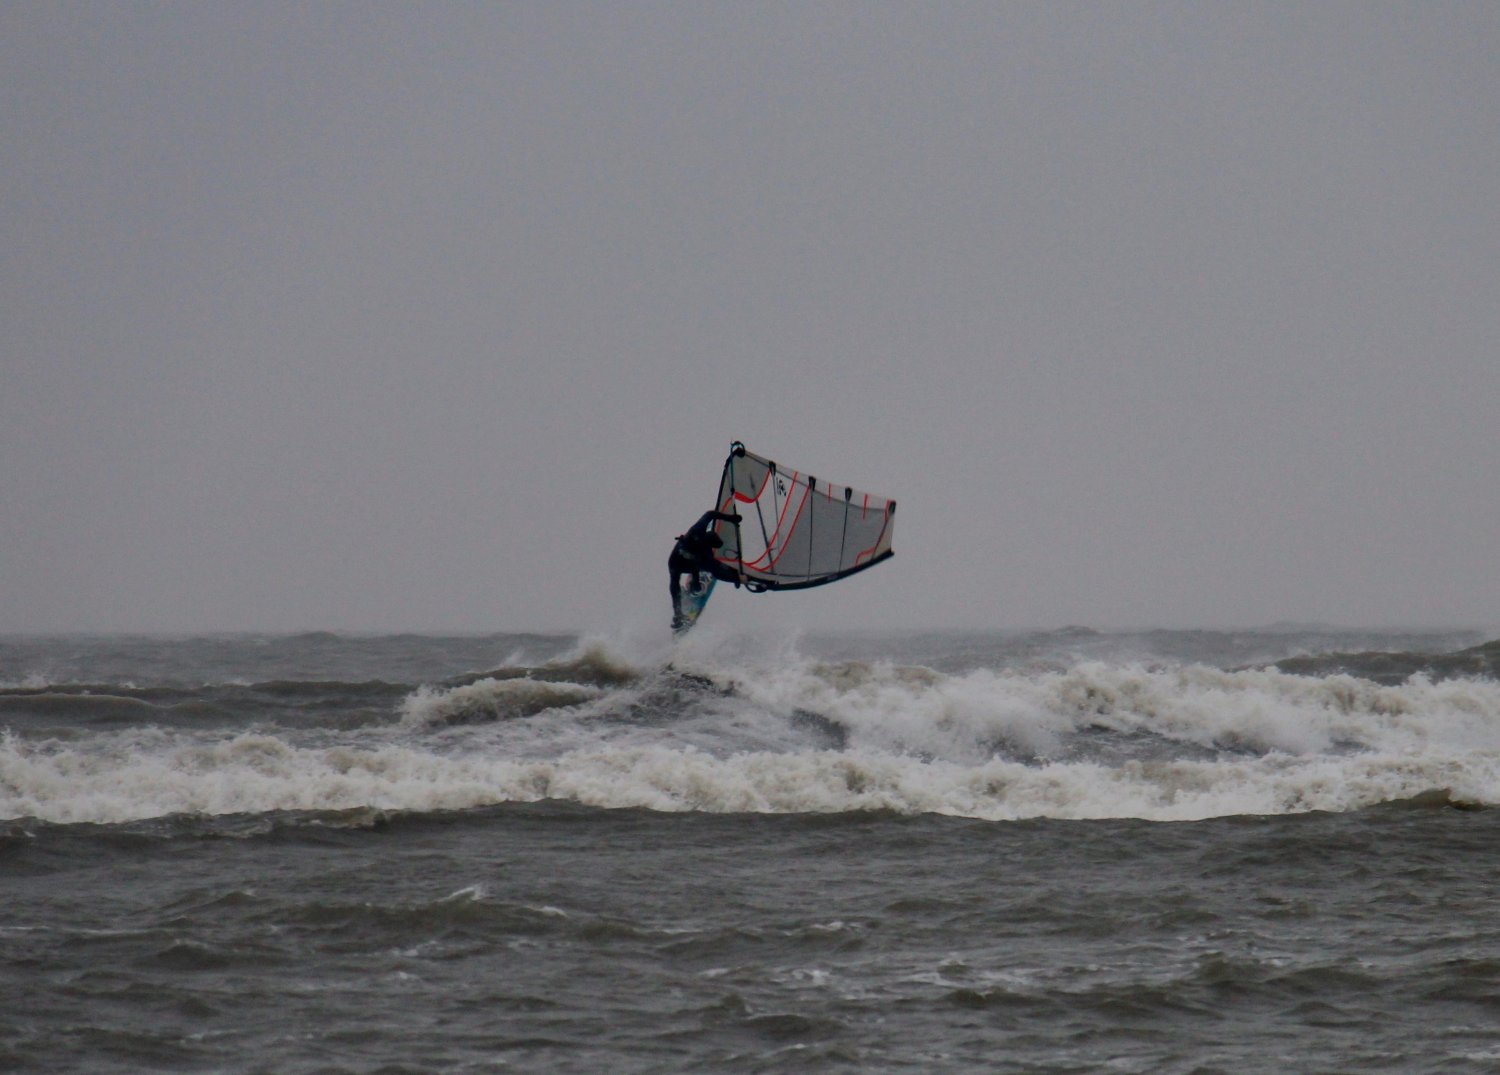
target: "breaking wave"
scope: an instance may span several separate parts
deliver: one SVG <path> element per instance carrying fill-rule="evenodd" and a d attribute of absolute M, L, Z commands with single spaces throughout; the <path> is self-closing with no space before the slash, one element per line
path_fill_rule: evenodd
<path fill-rule="evenodd" d="M 786 651 L 726 656 L 713 647 L 680 650 L 674 666 L 634 660 L 598 644 L 536 665 L 515 664 L 441 684 L 362 694 L 362 707 L 384 697 L 384 720 L 225 728 L 150 721 L 151 707 L 139 699 L 97 698 L 95 719 L 63 735 L 52 723 L 31 727 L 0 711 L 0 816 L 59 822 L 124 822 L 164 816 L 359 811 L 428 812 L 555 799 L 596 807 L 666 811 L 934 813 L 1000 821 L 1030 818 L 1191 820 L 1231 815 L 1360 810 L 1384 803 L 1414 801 L 1484 806 L 1500 803 L 1500 685 L 1489 679 L 1415 677 L 1390 685 L 1342 673 L 1319 678 L 1280 671 L 1084 661 L 1064 669 L 943 671 L 886 661 L 824 661 Z M 58 688 L 51 686 L 14 705 L 48 709 Z"/>

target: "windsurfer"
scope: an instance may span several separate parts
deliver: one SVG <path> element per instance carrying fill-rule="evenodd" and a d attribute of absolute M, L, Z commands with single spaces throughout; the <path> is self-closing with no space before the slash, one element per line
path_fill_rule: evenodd
<path fill-rule="evenodd" d="M 708 511 L 684 533 L 677 536 L 675 545 L 669 557 L 670 591 L 673 609 L 673 630 L 679 630 L 685 623 L 681 608 L 681 575 L 688 575 L 690 589 L 693 594 L 701 592 L 700 572 L 706 572 L 718 579 L 731 582 L 736 586 L 740 585 L 739 573 L 715 558 L 714 551 L 723 546 L 723 539 L 711 529 L 715 522 L 739 523 L 742 516 L 715 511 Z"/>

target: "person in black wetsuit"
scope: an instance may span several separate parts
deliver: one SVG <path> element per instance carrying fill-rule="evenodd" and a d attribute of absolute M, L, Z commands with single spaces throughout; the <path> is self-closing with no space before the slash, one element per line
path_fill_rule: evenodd
<path fill-rule="evenodd" d="M 673 631 L 686 625 L 681 609 L 681 575 L 690 575 L 690 587 L 693 593 L 699 592 L 700 586 L 698 575 L 699 571 L 706 571 L 718 579 L 732 582 L 739 587 L 739 576 L 734 570 L 714 557 L 714 551 L 722 546 L 723 541 L 711 528 L 716 521 L 739 523 L 742 516 L 709 510 L 688 531 L 677 536 L 675 545 L 669 557 L 670 591 L 673 609 Z"/>

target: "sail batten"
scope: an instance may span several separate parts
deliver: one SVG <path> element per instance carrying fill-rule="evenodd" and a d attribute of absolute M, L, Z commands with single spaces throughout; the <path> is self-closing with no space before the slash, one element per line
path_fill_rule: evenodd
<path fill-rule="evenodd" d="M 715 529 L 724 542 L 715 556 L 738 574 L 750 589 L 797 589 L 822 585 L 863 570 L 892 556 L 894 501 L 789 468 L 750 452 L 736 441 L 723 467 L 717 510 L 742 516 L 738 524 L 718 522 Z"/>

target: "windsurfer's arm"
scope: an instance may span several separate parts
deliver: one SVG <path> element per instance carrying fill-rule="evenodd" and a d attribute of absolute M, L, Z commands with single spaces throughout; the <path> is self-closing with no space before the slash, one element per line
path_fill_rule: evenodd
<path fill-rule="evenodd" d="M 695 523 L 690 532 L 706 533 L 715 522 L 739 523 L 743 517 L 737 514 L 729 514 L 716 511 L 704 512 L 702 517 Z"/>

